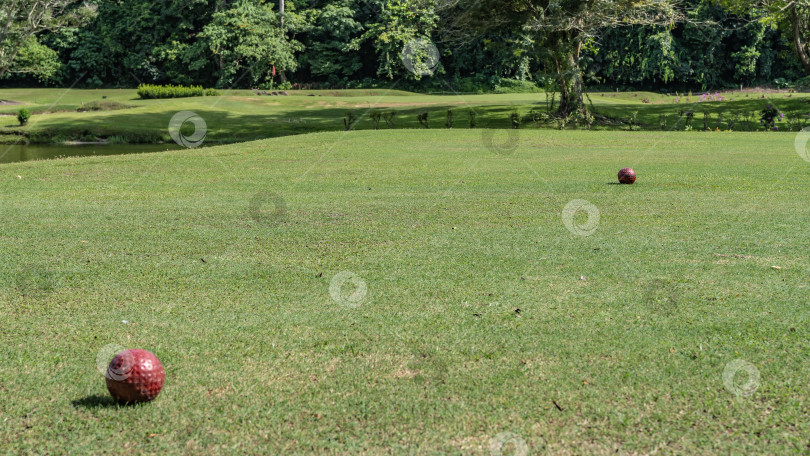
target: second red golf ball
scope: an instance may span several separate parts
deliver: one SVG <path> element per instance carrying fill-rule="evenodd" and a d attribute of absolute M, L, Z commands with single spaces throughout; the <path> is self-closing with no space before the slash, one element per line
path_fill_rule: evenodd
<path fill-rule="evenodd" d="M 633 184 L 636 180 L 636 172 L 631 168 L 624 168 L 619 171 L 618 176 L 619 182 L 622 184 Z"/>
<path fill-rule="evenodd" d="M 147 350 L 137 349 L 130 349 L 118 353 L 109 364 L 106 374 L 106 382 L 109 392 L 117 402 L 126 404 L 151 401 L 157 397 L 163 386 L 165 379 L 165 372 L 163 366 L 156 356 Z"/>

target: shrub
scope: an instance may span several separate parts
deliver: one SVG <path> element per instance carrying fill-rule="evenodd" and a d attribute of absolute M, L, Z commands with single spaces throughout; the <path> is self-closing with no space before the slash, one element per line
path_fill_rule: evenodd
<path fill-rule="evenodd" d="M 742 113 L 739 111 L 733 111 L 731 115 L 727 120 L 727 127 L 728 131 L 733 131 L 735 127 L 738 123 L 742 117 Z"/>
<path fill-rule="evenodd" d="M 630 115 L 627 120 L 628 128 L 631 131 L 635 131 L 640 129 L 640 125 L 638 121 L 638 111 L 633 111 Z"/>
<path fill-rule="evenodd" d="M 138 94 L 141 99 L 153 99 L 176 98 L 188 97 L 209 96 L 219 96 L 220 92 L 215 89 L 205 89 L 201 86 L 187 86 L 161 85 L 141 84 L 138 88 Z"/>
<path fill-rule="evenodd" d="M 783 116 L 778 109 L 774 106 L 769 104 L 761 112 L 760 122 L 764 128 L 768 129 L 776 130 L 779 128 L 775 126 L 778 117 L 781 120 Z"/>
<path fill-rule="evenodd" d="M 23 108 L 18 111 L 17 118 L 21 126 L 23 126 L 27 125 L 29 120 L 31 116 L 31 114 L 29 110 L 25 108 Z"/>
<path fill-rule="evenodd" d="M 686 119 L 685 120 L 685 128 L 686 128 L 691 131 L 692 129 L 692 124 L 694 117 L 694 112 L 692 111 L 686 111 L 685 114 Z"/>
<path fill-rule="evenodd" d="M 396 115 L 396 111 L 390 111 L 383 114 L 383 118 L 389 128 L 393 128 L 394 126 L 394 121 L 393 123 L 394 118 Z"/>
<path fill-rule="evenodd" d="M 353 112 L 351 111 L 347 111 L 345 115 L 343 120 L 344 120 L 345 131 L 350 131 L 353 127 L 355 123 L 355 116 Z"/>
<path fill-rule="evenodd" d="M 535 82 L 522 80 L 502 79 L 495 86 L 494 93 L 502 94 L 509 93 L 538 93 L 544 91 L 536 85 Z"/>
<path fill-rule="evenodd" d="M 429 129 L 428 118 L 429 116 L 427 111 L 423 111 L 417 115 L 417 118 L 418 122 L 426 128 Z"/>
<path fill-rule="evenodd" d="M 548 115 L 540 110 L 536 108 L 531 108 L 526 117 L 528 121 L 536 123 L 542 122 L 548 119 Z"/>
<path fill-rule="evenodd" d="M 371 111 L 369 115 L 370 119 L 373 121 L 374 125 L 374 129 L 377 130 L 379 129 L 379 124 L 382 119 L 382 113 L 378 111 Z"/>
<path fill-rule="evenodd" d="M 516 109 L 510 113 L 509 117 L 511 125 L 513 129 L 519 129 L 521 125 L 521 118 L 519 113 L 517 109 Z"/>
<path fill-rule="evenodd" d="M 806 76 L 802 78 L 801 78 L 795 82 L 795 86 L 799 88 L 805 88 L 810 87 L 810 76 Z"/>

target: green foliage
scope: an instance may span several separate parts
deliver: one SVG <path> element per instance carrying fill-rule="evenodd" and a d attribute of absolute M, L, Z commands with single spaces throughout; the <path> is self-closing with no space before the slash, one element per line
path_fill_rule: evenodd
<path fill-rule="evenodd" d="M 23 126 L 27 125 L 31 116 L 31 114 L 29 110 L 25 108 L 21 108 L 18 112 L 17 114 L 17 118 L 20 125 Z"/>
<path fill-rule="evenodd" d="M 419 123 L 425 127 L 427 129 L 429 129 L 429 125 L 428 121 L 429 115 L 427 111 L 422 111 L 417 115 L 417 119 Z"/>
<path fill-rule="evenodd" d="M 31 36 L 23 43 L 16 56 L 13 63 L 3 77 L 22 79 L 29 78 L 41 82 L 47 82 L 53 79 L 59 69 L 61 64 L 55 51 L 40 43 L 35 36 Z"/>
<path fill-rule="evenodd" d="M 694 112 L 690 110 L 685 112 L 685 120 L 684 125 L 686 129 L 691 130 L 693 126 L 692 126 L 694 118 Z"/>
<path fill-rule="evenodd" d="M 347 111 L 344 116 L 343 122 L 344 124 L 345 131 L 349 131 L 353 129 L 354 125 L 355 125 L 356 119 L 355 115 L 353 111 Z"/>
<path fill-rule="evenodd" d="M 279 71 L 297 69 L 297 62 L 293 53 L 302 49 L 298 41 L 287 39 L 280 27 L 279 17 L 272 11 L 272 6 L 248 0 L 240 0 L 230 9 L 214 13 L 211 18 L 211 22 L 202 29 L 201 37 L 217 62 L 218 70 L 217 87 L 232 87 L 239 84 L 243 79 L 252 86 L 272 80 L 274 67 Z"/>
<path fill-rule="evenodd" d="M 222 94 L 214 89 L 205 89 L 201 86 L 186 86 L 164 85 L 142 84 L 138 86 L 138 96 L 142 99 L 154 99 L 177 98 L 189 97 L 210 96 L 218 96 Z"/>
<path fill-rule="evenodd" d="M 671 1 L 612 2 L 605 0 L 581 3 L 582 8 L 600 13 L 579 17 L 590 30 L 574 37 L 551 31 L 578 14 L 579 2 L 551 2 L 560 7 L 539 18 L 528 18 L 531 5 L 544 4 L 536 0 L 461 0 L 453 3 L 428 0 L 288 0 L 283 30 L 274 0 L 156 0 L 96 0 L 94 15 L 84 14 L 85 23 L 69 20 L 26 41 L 14 38 L 19 54 L 5 76 L 15 84 L 37 84 L 132 87 L 140 83 L 288 90 L 290 81 L 299 84 L 315 83 L 328 88 L 389 87 L 396 80 L 398 89 L 474 93 L 536 93 L 545 87 L 550 111 L 570 103 L 571 80 L 561 85 L 559 76 L 581 74 L 589 88 L 637 87 L 670 90 L 702 89 L 793 81 L 805 76 L 790 42 L 787 13 L 765 8 L 752 8 L 737 0 L 683 0 L 688 21 L 655 25 L 634 25 L 630 19 L 619 27 L 593 23 L 617 10 L 630 11 L 656 4 L 667 6 Z M 419 71 L 413 73 L 403 61 L 403 52 L 409 43 L 436 43 L 441 59 L 431 72 L 421 72 L 433 56 L 417 45 L 410 58 Z M 583 46 L 579 60 L 562 59 L 574 44 Z"/>
<path fill-rule="evenodd" d="M 396 111 L 388 111 L 383 114 L 383 118 L 389 128 L 394 128 L 394 119 L 397 113 Z"/>
<path fill-rule="evenodd" d="M 49 79 L 55 72 L 53 62 L 54 58 L 53 51 L 38 42 L 37 35 L 46 31 L 57 32 L 68 26 L 82 23 L 93 14 L 93 7 L 87 2 L 76 0 L 17 0 L 0 2 L 0 65 L 0 79 L 8 72 L 27 74 L 33 74 L 41 79 Z"/>
<path fill-rule="evenodd" d="M 659 117 L 659 126 L 662 131 L 667 131 L 668 129 L 668 115 L 666 114 L 660 114 Z"/>
<path fill-rule="evenodd" d="M 369 114 L 369 118 L 371 119 L 374 124 L 374 129 L 377 130 L 379 129 L 379 124 L 382 119 L 382 114 L 378 111 L 371 111 Z"/>
<path fill-rule="evenodd" d="M 362 52 L 352 52 L 352 42 L 362 35 L 365 26 L 359 21 L 371 19 L 362 15 L 363 9 L 359 2 L 351 1 L 345 1 L 336 3 L 329 3 L 320 8 L 315 8 L 305 11 L 302 17 L 301 31 L 304 32 L 302 39 L 306 52 L 300 54 L 298 62 L 309 78 L 323 78 L 335 85 L 342 83 L 353 77 L 357 77 L 357 73 L 363 68 Z"/>
<path fill-rule="evenodd" d="M 628 130 L 631 131 L 635 131 L 640 129 L 640 127 L 638 119 L 638 111 L 634 111 L 630 113 L 626 122 L 628 126 Z"/>
<path fill-rule="evenodd" d="M 78 107 L 77 112 L 100 111 L 107 111 L 125 109 L 131 108 L 132 106 L 122 103 L 114 101 L 92 101 L 84 104 L 79 108 Z"/>
<path fill-rule="evenodd" d="M 759 84 L 770 84 L 776 77 L 797 78 L 801 71 L 788 43 L 773 22 L 750 20 L 756 15 L 746 10 L 733 14 L 712 0 L 688 0 L 689 21 L 674 27 L 657 27 L 639 26 L 614 28 L 607 30 L 594 46 L 585 49 L 586 70 L 587 80 L 592 84 L 613 87 L 698 87 L 702 90 L 732 86 Z"/>
<path fill-rule="evenodd" d="M 424 75 L 420 71 L 412 72 L 405 66 L 402 53 L 410 42 L 417 44 L 412 49 L 413 53 L 410 57 L 415 68 L 422 69 L 426 58 L 425 47 L 432 43 L 432 35 L 438 25 L 439 17 L 435 8 L 436 0 L 388 0 L 384 4 L 376 21 L 367 25 L 367 31 L 360 37 L 354 40 L 347 49 L 356 51 L 360 49 L 363 44 L 370 43 L 377 56 L 377 65 L 376 75 L 388 79 L 403 77 L 410 80 L 420 80 Z M 443 71 L 439 67 L 438 72 Z"/>
<path fill-rule="evenodd" d="M 519 129 L 521 125 L 521 117 L 519 111 L 516 109 L 510 113 L 509 118 L 512 129 Z"/>
<path fill-rule="evenodd" d="M 540 93 L 544 90 L 540 88 L 532 81 L 524 80 L 502 79 L 495 85 L 494 93 Z"/>
<path fill-rule="evenodd" d="M 769 130 L 777 130 L 776 122 L 783 117 L 778 108 L 771 104 L 767 104 L 760 113 L 760 122 L 762 126 Z"/>

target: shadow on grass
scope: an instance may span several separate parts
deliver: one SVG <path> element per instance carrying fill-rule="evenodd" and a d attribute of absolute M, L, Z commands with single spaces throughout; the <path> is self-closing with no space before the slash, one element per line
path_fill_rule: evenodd
<path fill-rule="evenodd" d="M 439 100 L 435 104 L 387 103 L 346 103 L 342 106 L 327 106 L 319 103 L 338 103 L 333 99 L 312 99 L 314 101 L 276 100 L 283 104 L 263 106 L 225 99 L 235 107 L 250 107 L 250 111 L 228 109 L 227 105 L 199 105 L 182 107 L 197 113 L 207 124 L 207 144 L 231 143 L 325 131 L 344 131 L 347 113 L 352 112 L 354 117 L 353 130 L 372 130 L 376 128 L 371 114 L 397 112 L 393 119 L 393 129 L 424 129 L 417 118 L 420 113 L 429 112 L 428 123 L 432 129 L 445 129 L 448 122 L 448 110 L 453 110 L 453 128 L 466 129 L 471 127 L 470 111 L 474 111 L 478 128 L 507 129 L 511 127 L 510 114 L 517 109 L 524 118 L 534 108 L 541 112 L 546 109 L 539 95 L 536 100 L 518 105 L 508 104 L 469 104 L 462 97 L 455 101 Z M 696 130 L 704 125 L 704 111 L 709 129 L 729 129 L 729 119 L 736 115 L 734 131 L 753 131 L 759 129 L 759 112 L 768 103 L 776 104 L 783 112 L 801 112 L 810 111 L 803 97 L 773 99 L 748 98 L 725 102 L 646 104 L 623 103 L 618 100 L 612 104 L 596 104 L 596 112 L 611 119 L 626 119 L 632 112 L 638 112 L 638 121 L 644 131 L 660 131 L 663 122 L 665 131 L 683 129 L 683 113 L 690 111 L 696 113 L 692 123 Z M 171 142 L 168 131 L 170 120 L 182 108 L 168 109 L 153 106 L 149 111 L 124 110 L 108 111 L 106 115 L 79 116 L 55 120 L 29 133 L 29 140 L 33 143 L 61 142 L 65 140 L 89 140 L 112 137 L 128 143 L 150 143 Z M 553 122 L 538 124 L 524 119 L 523 127 L 530 129 L 554 129 Z M 615 130 L 626 127 L 620 121 L 604 125 L 594 125 L 595 130 Z M 194 125 L 189 123 L 184 126 L 183 134 L 192 134 Z M 392 128 L 383 122 L 379 126 L 380 130 Z M 747 121 L 743 120 L 743 113 L 747 113 Z"/>
<path fill-rule="evenodd" d="M 102 408 L 112 408 L 125 406 L 127 405 L 122 405 L 116 402 L 112 397 L 104 395 L 90 395 L 73 401 L 72 405 L 77 408 L 93 409 Z"/>

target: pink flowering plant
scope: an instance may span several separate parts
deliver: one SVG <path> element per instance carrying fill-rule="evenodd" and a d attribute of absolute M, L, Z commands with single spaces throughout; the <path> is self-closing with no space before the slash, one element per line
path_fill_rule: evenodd
<path fill-rule="evenodd" d="M 704 93 L 697 101 L 698 103 L 705 102 L 721 102 L 726 100 L 726 97 L 717 92 L 713 94 L 708 93 Z"/>

